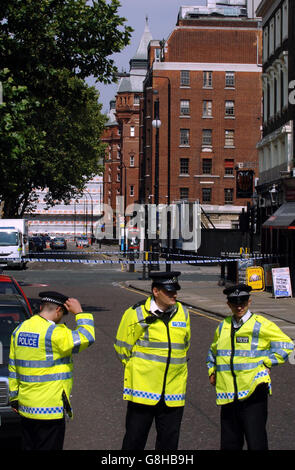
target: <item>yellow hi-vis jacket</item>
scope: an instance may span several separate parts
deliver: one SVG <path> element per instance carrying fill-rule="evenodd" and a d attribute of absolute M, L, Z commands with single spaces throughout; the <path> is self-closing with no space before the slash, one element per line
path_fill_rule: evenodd
<path fill-rule="evenodd" d="M 258 384 L 263 383 L 269 383 L 269 391 L 271 394 L 271 380 L 267 368 L 269 369 L 273 366 L 284 363 L 294 348 L 292 340 L 284 333 L 280 329 L 277 325 L 260 315 L 252 314 L 250 318 L 237 330 L 232 330 L 232 316 L 228 317 L 221 322 L 215 333 L 214 340 L 209 350 L 207 361 L 209 376 L 214 372 L 216 375 L 216 398 L 217 405 L 223 405 L 232 402 L 236 399 L 241 400 L 248 398 L 254 391 Z"/>
<path fill-rule="evenodd" d="M 33 316 L 18 326 L 14 331 L 11 337 L 9 364 L 9 392 L 11 401 L 18 400 L 19 414 L 28 418 L 45 420 L 63 418 L 65 410 L 71 418 L 72 412 L 70 401 L 70 396 L 73 380 L 73 368 L 72 353 L 77 353 L 85 349 L 95 341 L 94 323 L 92 314 L 81 313 L 76 315 L 77 329 L 71 330 L 63 324 L 55 324 L 50 322 L 38 315 Z"/>
<path fill-rule="evenodd" d="M 151 318 L 150 306 L 151 296 L 146 301 L 139 303 L 125 311 L 119 326 L 114 347 L 125 368 L 124 375 L 124 386 L 123 399 L 134 402 L 149 405 L 154 405 L 160 400 L 163 392 L 165 402 L 169 407 L 184 406 L 187 380 L 187 353 L 190 342 L 190 320 L 188 311 L 180 302 L 176 303 L 176 311 L 166 324 L 160 318 L 150 324 L 146 317 Z"/>

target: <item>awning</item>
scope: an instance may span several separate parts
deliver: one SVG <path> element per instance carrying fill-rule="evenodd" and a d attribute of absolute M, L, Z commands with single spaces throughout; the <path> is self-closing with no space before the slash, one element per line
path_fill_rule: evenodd
<path fill-rule="evenodd" d="M 295 229 L 295 202 L 289 202 L 284 204 L 265 221 L 262 226 L 264 228 L 291 229 Z"/>

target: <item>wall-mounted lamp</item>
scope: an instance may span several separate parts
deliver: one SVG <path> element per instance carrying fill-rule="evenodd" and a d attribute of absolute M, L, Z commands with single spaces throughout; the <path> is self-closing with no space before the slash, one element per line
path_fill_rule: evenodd
<path fill-rule="evenodd" d="M 276 186 L 274 183 L 272 187 L 269 191 L 271 199 L 271 204 L 273 205 L 277 204 L 278 195 L 278 191 Z"/>

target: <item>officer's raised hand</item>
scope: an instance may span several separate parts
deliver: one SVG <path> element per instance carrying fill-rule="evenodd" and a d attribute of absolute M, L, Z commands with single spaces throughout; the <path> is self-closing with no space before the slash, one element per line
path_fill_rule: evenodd
<path fill-rule="evenodd" d="M 68 312 L 75 314 L 83 313 L 83 310 L 80 303 L 77 299 L 73 298 L 68 298 L 66 302 L 64 304 L 65 308 L 69 311 Z"/>

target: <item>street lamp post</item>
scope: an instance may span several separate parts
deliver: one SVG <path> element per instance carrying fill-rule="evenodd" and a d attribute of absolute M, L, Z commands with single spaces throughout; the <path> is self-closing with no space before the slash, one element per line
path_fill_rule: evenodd
<path fill-rule="evenodd" d="M 155 119 L 152 121 L 152 125 L 156 130 L 156 135 L 155 156 L 155 183 L 154 187 L 155 191 L 155 203 L 158 208 L 159 202 L 159 130 L 161 126 L 161 122 L 159 118 L 159 100 L 158 98 L 155 102 L 154 109 L 154 115 Z"/>
<path fill-rule="evenodd" d="M 93 200 L 92 196 L 88 190 L 84 189 L 84 192 L 89 195 L 91 202 L 91 245 L 93 242 L 94 237 L 93 226 Z M 86 237 L 87 235 L 87 218 L 86 220 Z M 87 213 L 88 211 L 88 203 L 87 205 Z M 87 204 L 87 199 L 86 202 Z"/>

